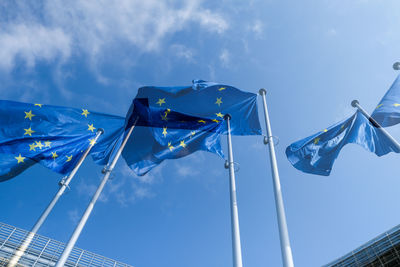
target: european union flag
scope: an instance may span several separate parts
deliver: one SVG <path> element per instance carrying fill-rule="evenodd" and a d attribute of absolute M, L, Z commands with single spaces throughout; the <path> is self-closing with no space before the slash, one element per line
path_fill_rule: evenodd
<path fill-rule="evenodd" d="M 137 175 L 143 175 L 166 159 L 174 159 L 183 157 L 199 150 L 211 152 L 223 157 L 219 139 L 222 129 L 223 119 L 209 119 L 192 116 L 174 111 L 168 108 L 152 107 L 148 105 L 148 99 L 140 99 L 136 98 L 133 103 L 127 117 L 127 124 L 126 128 L 128 128 L 136 122 L 136 126 L 122 153 L 128 165 L 134 170 Z"/>
<path fill-rule="evenodd" d="M 169 109 L 179 113 L 202 118 L 222 120 L 225 114 L 231 114 L 231 135 L 261 135 L 261 129 L 258 116 L 257 105 L 257 95 L 249 92 L 244 92 L 232 86 L 199 80 L 194 80 L 192 86 L 176 87 L 143 87 L 139 89 L 136 98 L 148 98 L 150 107 L 154 107 Z M 226 124 L 224 124 L 221 129 L 222 133 L 227 133 Z"/>
<path fill-rule="evenodd" d="M 136 125 L 145 126 L 135 128 L 122 154 L 129 166 L 139 175 L 143 175 L 166 159 L 174 159 L 182 157 L 199 150 L 211 152 L 223 157 L 219 138 L 221 134 L 227 134 L 227 128 L 224 118 L 225 114 L 231 114 L 231 135 L 256 135 L 261 134 L 261 128 L 259 122 L 257 108 L 257 95 L 252 93 L 244 92 L 232 86 L 198 80 L 194 80 L 192 86 L 172 87 L 143 87 L 139 89 L 136 98 L 127 117 L 127 128 L 139 117 Z M 147 99 L 145 104 L 142 100 Z"/>
<path fill-rule="evenodd" d="M 297 169 L 307 173 L 329 176 L 334 162 L 344 145 L 351 143 L 357 144 L 363 147 L 367 150 L 374 153 L 378 156 L 382 156 L 392 151 L 398 153 L 400 152 L 396 147 L 379 129 L 374 127 L 373 124 L 360 112 L 358 111 L 349 118 L 334 125 L 318 133 L 294 143 L 287 147 L 286 151 L 286 155 L 291 164 Z"/>
<path fill-rule="evenodd" d="M 394 125 L 400 123 L 400 75 L 399 75 L 379 103 L 373 113 L 372 116 L 381 126 L 386 127 Z"/>
<path fill-rule="evenodd" d="M 91 154 L 96 163 L 101 164 L 106 163 L 118 137 L 123 133 L 124 118 L 89 111 L 85 109 L 77 109 L 38 104 L 32 104 L 0 100 L 0 143 L 0 181 L 4 181 L 17 175 L 34 164 L 38 163 L 58 173 L 67 174 L 72 170 L 83 153 L 93 141 L 98 128 L 103 128 L 105 132 L 91 150 Z"/>

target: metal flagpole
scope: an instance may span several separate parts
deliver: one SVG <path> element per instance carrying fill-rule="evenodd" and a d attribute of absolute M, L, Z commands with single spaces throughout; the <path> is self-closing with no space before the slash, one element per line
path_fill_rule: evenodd
<path fill-rule="evenodd" d="M 359 105 L 359 101 L 357 100 L 353 100 L 351 103 L 352 106 L 356 108 L 370 121 L 372 125 L 380 130 L 385 136 L 389 138 L 396 147 L 400 150 L 400 144 L 377 122 Z"/>
<path fill-rule="evenodd" d="M 87 156 L 94 145 L 94 144 L 98 139 L 105 131 L 102 129 L 98 129 L 93 143 L 91 143 L 79 160 L 75 167 L 67 177 L 62 179 L 59 183 L 60 187 L 58 191 L 54 197 L 40 217 L 29 233 L 27 237 L 26 237 L 21 245 L 17 250 L 9 262 L 7 266 L 12 267 L 16 266 L 18 262 L 32 241 L 34 236 L 40 228 L 59 199 L 66 189 Z"/>
<path fill-rule="evenodd" d="M 137 117 L 135 121 L 124 138 L 122 144 L 118 149 L 110 165 L 106 166 L 103 170 L 104 176 L 102 181 L 97 189 L 79 222 L 70 238 L 65 248 L 56 265 L 56 267 L 63 267 L 76 242 L 92 211 L 96 202 L 100 195 L 105 185 L 108 180 L 110 175 L 116 164 L 132 132 L 135 127 L 138 117 Z"/>
<path fill-rule="evenodd" d="M 231 132 L 230 123 L 231 117 L 228 113 L 224 117 L 227 123 L 227 128 L 228 132 L 227 136 L 228 150 L 228 162 L 225 163 L 225 168 L 229 168 L 230 184 L 230 198 L 231 216 L 232 238 L 233 262 L 233 267 L 242 267 L 242 258 L 240 237 L 239 224 L 237 202 L 236 197 L 236 193 L 235 174 L 233 157 L 231 136 Z"/>
<path fill-rule="evenodd" d="M 284 267 L 294 267 L 292 252 L 289 237 L 287 226 L 285 213 L 280 181 L 275 153 L 274 142 L 271 130 L 266 100 L 266 89 L 260 89 L 259 92 L 262 97 L 263 101 L 264 111 L 267 133 L 267 135 L 264 139 L 264 144 L 269 144 L 269 149 L 270 159 L 272 171 L 274 191 L 278 223 L 279 229 L 281 249 L 283 264 Z"/>

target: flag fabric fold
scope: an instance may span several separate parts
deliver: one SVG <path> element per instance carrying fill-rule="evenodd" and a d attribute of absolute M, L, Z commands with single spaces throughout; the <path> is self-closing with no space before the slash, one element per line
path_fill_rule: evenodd
<path fill-rule="evenodd" d="M 357 111 L 354 115 L 320 132 L 296 142 L 287 147 L 286 151 L 286 155 L 290 163 L 297 169 L 306 173 L 328 176 L 330 173 L 335 160 L 338 156 L 343 146 L 350 143 L 357 144 L 369 151 L 374 153 L 378 156 L 382 156 L 390 152 L 400 152 L 394 144 L 381 132 L 379 128 L 375 128 L 371 123 L 361 112 Z"/>
<path fill-rule="evenodd" d="M 377 106 L 371 116 L 374 119 L 383 127 L 388 127 L 400 123 L 400 74 L 394 82 L 390 88 L 386 93 Z"/>
<path fill-rule="evenodd" d="M 261 135 L 261 129 L 258 116 L 257 103 L 257 95 L 249 92 L 244 92 L 232 86 L 200 80 L 194 80 L 192 86 L 182 87 L 154 87 L 150 86 L 139 88 L 136 98 L 147 98 L 149 102 L 149 106 L 154 108 L 156 107 L 170 109 L 181 114 L 209 119 L 213 119 L 222 120 L 225 114 L 231 114 L 231 135 Z M 222 133 L 227 134 L 226 124 L 221 127 Z"/>
<path fill-rule="evenodd" d="M 67 174 L 74 168 L 80 157 L 88 147 L 93 142 L 98 128 L 103 128 L 105 131 L 91 150 L 91 154 L 95 162 L 99 164 L 105 164 L 116 141 L 123 132 L 124 118 L 89 111 L 85 109 L 78 109 L 39 104 L 32 104 L 1 100 L 0 105 L 0 147 L 0 182 L 12 178 L 36 163 L 40 164 L 60 174 Z"/>
<path fill-rule="evenodd" d="M 231 134 L 236 135 L 256 135 L 261 134 L 261 128 L 259 122 L 257 108 L 257 94 L 245 92 L 231 86 L 197 80 L 194 80 L 192 86 L 182 87 L 144 87 L 140 88 L 127 116 L 126 128 L 132 127 L 133 122 L 138 118 L 137 124 L 122 154 L 126 162 L 137 175 L 143 175 L 162 162 L 167 159 L 175 159 L 186 156 L 199 150 L 207 151 L 223 157 L 220 141 L 220 135 L 228 133 L 224 119 L 225 114 L 231 114 Z"/>

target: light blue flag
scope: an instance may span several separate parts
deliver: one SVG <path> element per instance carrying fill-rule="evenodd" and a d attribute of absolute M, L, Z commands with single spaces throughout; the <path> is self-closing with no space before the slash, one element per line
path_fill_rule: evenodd
<path fill-rule="evenodd" d="M 392 151 L 398 153 L 400 152 L 396 146 L 381 132 L 379 128 L 375 128 L 371 123 L 361 112 L 358 111 L 349 118 L 338 123 L 320 132 L 296 142 L 287 147 L 286 151 L 286 155 L 291 164 L 296 168 L 301 171 L 308 173 L 328 176 L 330 173 L 335 160 L 338 156 L 342 148 L 347 144 L 352 143 L 357 144 L 363 147 L 367 150 L 374 153 L 378 156 L 382 156 Z"/>
<path fill-rule="evenodd" d="M 400 74 L 381 100 L 372 114 L 372 118 L 376 120 L 382 127 L 386 127 L 394 125 L 400 123 Z"/>

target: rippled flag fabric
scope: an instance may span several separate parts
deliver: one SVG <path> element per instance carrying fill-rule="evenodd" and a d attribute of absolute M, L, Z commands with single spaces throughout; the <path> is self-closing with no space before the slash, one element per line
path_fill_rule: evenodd
<path fill-rule="evenodd" d="M 335 160 L 338 156 L 342 148 L 347 144 L 352 143 L 357 144 L 363 147 L 368 151 L 375 153 L 378 157 L 391 152 L 400 152 L 392 142 L 377 128 L 376 129 L 363 114 L 358 111 L 349 118 L 338 123 L 320 132 L 296 142 L 287 147 L 286 151 L 286 155 L 291 164 L 297 169 L 306 173 L 329 176 Z"/>
<path fill-rule="evenodd" d="M 40 164 L 60 174 L 67 174 L 74 168 L 80 157 L 94 139 L 98 128 L 102 128 L 106 131 L 98 140 L 92 149 L 91 154 L 95 162 L 99 164 L 105 164 L 116 141 L 123 132 L 125 119 L 121 117 L 92 112 L 85 109 L 78 109 L 39 104 L 33 104 L 10 101 L 0 100 L 0 181 L 4 181 L 17 175 L 36 163 Z"/>
<path fill-rule="evenodd" d="M 149 98 L 149 107 L 169 109 L 179 113 L 209 119 L 213 119 L 222 120 L 225 114 L 231 114 L 231 135 L 261 135 L 261 129 L 258 116 L 257 103 L 257 94 L 242 91 L 232 86 L 200 80 L 194 80 L 191 86 L 173 87 L 156 87 L 150 86 L 139 88 L 136 98 Z M 221 132 L 227 134 L 226 124 L 221 126 Z"/>
<path fill-rule="evenodd" d="M 381 126 L 386 127 L 394 125 L 400 123 L 400 75 L 399 75 L 379 103 L 371 116 L 378 122 Z"/>
<path fill-rule="evenodd" d="M 223 157 L 223 153 L 221 147 L 219 139 L 222 129 L 223 119 L 212 119 L 202 118 L 180 113 L 168 108 L 149 106 L 149 99 L 135 99 L 127 116 L 127 128 L 133 125 L 136 120 L 136 125 L 122 153 L 125 160 L 132 170 L 138 175 L 144 175 L 162 162 L 167 159 L 175 159 L 183 157 L 199 150 L 211 152 Z M 139 118 L 138 122 L 135 118 Z"/>

